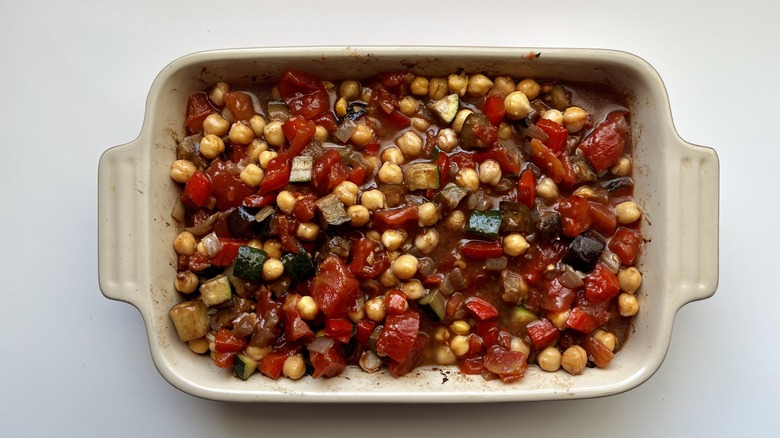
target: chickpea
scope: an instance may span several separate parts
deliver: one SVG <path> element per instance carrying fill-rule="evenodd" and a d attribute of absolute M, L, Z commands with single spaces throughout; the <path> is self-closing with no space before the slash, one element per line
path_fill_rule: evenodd
<path fill-rule="evenodd" d="M 512 135 L 513 131 L 513 129 L 511 125 L 505 122 L 501 122 L 498 128 L 498 132 L 497 135 L 500 140 L 505 140 L 509 139 Z"/>
<path fill-rule="evenodd" d="M 502 97 L 504 97 L 517 89 L 513 79 L 509 76 L 498 76 L 494 78 L 493 87 L 491 93 L 499 94 Z"/>
<path fill-rule="evenodd" d="M 615 208 L 616 215 L 617 217 L 617 221 L 622 224 L 630 224 L 635 222 L 641 217 L 641 213 L 635 201 L 627 201 L 619 204 Z"/>
<path fill-rule="evenodd" d="M 583 348 L 575 344 L 564 351 L 561 357 L 561 366 L 568 372 L 573 375 L 577 375 L 582 374 L 587 364 L 587 353 Z"/>
<path fill-rule="evenodd" d="M 550 109 L 541 114 L 541 118 L 549 120 L 554 122 L 560 125 L 563 125 L 563 115 L 560 110 L 554 109 Z"/>
<path fill-rule="evenodd" d="M 438 100 L 444 98 L 448 93 L 448 83 L 447 79 L 443 78 L 430 78 L 428 86 L 428 97 L 433 100 Z"/>
<path fill-rule="evenodd" d="M 249 163 L 256 164 L 258 163 L 260 154 L 263 152 L 268 150 L 268 143 L 263 142 L 256 138 L 247 146 L 247 156 L 246 158 Z"/>
<path fill-rule="evenodd" d="M 519 256 L 525 253 L 530 246 L 526 240 L 521 234 L 517 233 L 510 233 L 503 238 L 502 244 L 504 252 L 505 253 L 510 256 Z"/>
<path fill-rule="evenodd" d="M 375 189 L 374 190 L 370 190 L 363 193 L 360 198 L 360 202 L 363 206 L 369 210 L 375 210 L 384 208 L 385 204 L 385 197 L 384 193 L 379 190 Z"/>
<path fill-rule="evenodd" d="M 606 347 L 611 351 L 615 351 L 614 350 L 617 344 L 617 337 L 613 333 L 603 330 L 599 329 L 593 333 L 593 337 L 602 343 Z"/>
<path fill-rule="evenodd" d="M 225 94 L 230 91 L 230 86 L 225 82 L 217 82 L 212 88 L 209 93 L 209 98 L 217 107 L 221 107 L 225 105 L 224 98 Z"/>
<path fill-rule="evenodd" d="M 456 335 L 451 339 L 449 344 L 450 348 L 455 356 L 461 357 L 465 355 L 469 352 L 470 346 L 469 340 L 467 336 L 461 335 Z"/>
<path fill-rule="evenodd" d="M 371 88 L 367 87 L 363 87 L 360 91 L 360 100 L 364 101 L 365 102 L 369 102 L 371 101 L 373 92 Z"/>
<path fill-rule="evenodd" d="M 176 290 L 182 293 L 188 294 L 193 292 L 197 289 L 198 283 L 198 279 L 197 275 L 192 272 L 188 270 L 186 271 L 178 272 L 176 276 L 175 282 L 175 286 Z"/>
<path fill-rule="evenodd" d="M 347 111 L 347 101 L 346 99 L 342 97 L 337 100 L 334 106 L 334 110 L 337 116 L 340 118 L 345 116 Z"/>
<path fill-rule="evenodd" d="M 356 129 L 350 137 L 350 141 L 355 145 L 359 147 L 366 146 L 374 137 L 374 131 L 371 127 L 362 124 L 358 124 Z"/>
<path fill-rule="evenodd" d="M 258 156 L 258 165 L 264 169 L 268 167 L 269 162 L 278 156 L 278 153 L 275 151 L 266 150 L 261 152 Z"/>
<path fill-rule="evenodd" d="M 429 91 L 429 81 L 426 77 L 416 76 L 410 86 L 410 91 L 415 95 L 422 96 L 426 96 Z"/>
<path fill-rule="evenodd" d="M 303 222 L 298 225 L 296 231 L 296 235 L 301 239 L 305 241 L 312 241 L 316 240 L 320 230 L 320 226 L 316 223 L 312 222 Z"/>
<path fill-rule="evenodd" d="M 504 102 L 507 118 L 513 120 L 518 120 L 523 118 L 532 111 L 532 108 L 528 98 L 523 92 L 515 91 L 506 96 Z"/>
<path fill-rule="evenodd" d="M 449 325 L 450 330 L 457 335 L 462 335 L 464 336 L 469 334 L 470 328 L 469 324 L 465 321 L 461 320 L 457 320 Z"/>
<path fill-rule="evenodd" d="M 539 197 L 546 199 L 553 199 L 557 197 L 559 193 L 558 187 L 556 183 L 549 177 L 544 177 L 539 183 L 536 187 L 536 192 Z"/>
<path fill-rule="evenodd" d="M 349 181 L 344 181 L 338 185 L 334 188 L 333 192 L 339 199 L 344 205 L 348 207 L 356 204 L 359 190 L 358 186 L 356 184 Z M 279 202 L 277 197 L 277 203 Z"/>
<path fill-rule="evenodd" d="M 492 81 L 486 76 L 482 74 L 477 74 L 471 76 L 468 80 L 467 90 L 467 94 L 472 97 L 481 97 L 486 95 L 494 85 L 494 82 Z"/>
<path fill-rule="evenodd" d="M 219 136 L 212 134 L 208 134 L 201 139 L 199 149 L 201 154 L 206 158 L 211 159 L 215 158 L 224 152 L 225 148 L 225 145 L 223 141 Z"/>
<path fill-rule="evenodd" d="M 197 170 L 196 166 L 192 162 L 188 160 L 175 160 L 171 165 L 170 175 L 173 180 L 179 183 L 186 183 L 190 178 Z"/>
<path fill-rule="evenodd" d="M 387 309 L 383 297 L 376 297 L 367 301 L 365 305 L 365 312 L 368 319 L 376 322 L 380 322 L 384 320 L 386 316 Z"/>
<path fill-rule="evenodd" d="M 434 338 L 437 342 L 444 343 L 446 342 L 450 339 L 451 335 L 449 331 L 446 327 L 439 327 L 435 330 L 434 334 Z"/>
<path fill-rule="evenodd" d="M 407 280 L 413 277 L 417 272 L 419 260 L 412 255 L 405 254 L 400 256 L 392 262 L 391 269 L 394 275 L 402 280 Z"/>
<path fill-rule="evenodd" d="M 453 130 L 458 134 L 460 134 L 464 123 L 466 119 L 469 115 L 474 112 L 468 109 L 467 109 L 463 109 L 458 112 L 453 120 L 451 125 Z"/>
<path fill-rule="evenodd" d="M 501 168 L 498 162 L 492 159 L 488 159 L 479 164 L 479 182 L 493 186 L 495 186 L 500 182 L 502 174 Z"/>
<path fill-rule="evenodd" d="M 260 137 L 264 135 L 264 131 L 266 124 L 267 126 L 267 121 L 261 116 L 256 114 L 251 117 L 249 121 L 249 125 L 251 128 L 255 137 Z"/>
<path fill-rule="evenodd" d="M 419 131 L 425 131 L 432 125 L 429 121 L 424 118 L 420 117 L 413 117 L 410 121 L 412 127 L 415 129 Z"/>
<path fill-rule="evenodd" d="M 259 186 L 264 176 L 263 170 L 258 166 L 254 164 L 248 164 L 241 172 L 239 176 L 241 181 L 248 186 L 255 188 Z"/>
<path fill-rule="evenodd" d="M 403 284 L 401 288 L 406 295 L 409 300 L 417 300 L 421 298 L 425 295 L 425 288 L 419 280 L 413 279 Z"/>
<path fill-rule="evenodd" d="M 459 74 L 452 74 L 448 76 L 447 82 L 450 93 L 455 93 L 462 97 L 464 96 L 467 90 L 468 84 L 468 77 L 464 72 Z"/>
<path fill-rule="evenodd" d="M 440 218 L 440 213 L 436 204 L 431 202 L 427 202 L 418 206 L 418 226 L 423 227 L 432 226 L 436 224 Z"/>
<path fill-rule="evenodd" d="M 361 85 L 357 81 L 353 80 L 346 80 L 341 83 L 339 90 L 339 95 L 343 98 L 349 101 L 355 100 L 360 94 Z"/>
<path fill-rule="evenodd" d="M 401 283 L 397 276 L 393 273 L 391 269 L 388 269 L 381 274 L 380 273 L 379 281 L 381 285 L 389 288 L 392 287 L 396 287 Z"/>
<path fill-rule="evenodd" d="M 468 167 L 464 167 L 459 170 L 455 176 L 455 180 L 458 185 L 467 189 L 471 192 L 476 192 L 480 184 L 479 177 L 476 170 Z"/>
<path fill-rule="evenodd" d="M 174 248 L 177 253 L 181 255 L 189 256 L 193 255 L 196 249 L 196 238 L 191 232 L 187 231 L 181 231 L 176 237 L 173 242 Z"/>
<path fill-rule="evenodd" d="M 390 146 L 382 151 L 381 158 L 383 161 L 392 163 L 398 165 L 403 164 L 405 160 L 404 159 L 403 154 L 399 148 L 394 146 Z"/>
<path fill-rule="evenodd" d="M 522 352 L 527 358 L 530 354 L 530 345 L 525 343 L 521 338 L 512 335 L 510 342 L 510 351 Z"/>
<path fill-rule="evenodd" d="M 303 296 L 297 301 L 296 307 L 302 319 L 307 320 L 312 320 L 318 315 L 319 309 L 314 299 L 310 296 Z"/>
<path fill-rule="evenodd" d="M 320 125 L 315 125 L 315 131 L 314 138 L 320 141 L 324 142 L 329 140 L 330 138 L 330 134 L 326 128 L 324 126 Z"/>
<path fill-rule="evenodd" d="M 271 281 L 276 279 L 280 277 L 284 271 L 284 267 L 281 261 L 277 259 L 273 258 L 269 258 L 263 265 L 262 271 L 263 279 L 267 281 Z"/>
<path fill-rule="evenodd" d="M 416 235 L 414 242 L 416 248 L 421 252 L 426 255 L 431 253 L 435 250 L 439 243 L 439 235 L 438 231 L 434 228 L 430 228 Z"/>
<path fill-rule="evenodd" d="M 296 197 L 290 192 L 286 190 L 282 190 L 277 196 L 276 202 L 281 211 L 287 214 L 292 214 L 295 205 L 297 201 Z"/>
<path fill-rule="evenodd" d="M 395 251 L 399 249 L 408 236 L 407 232 L 402 229 L 397 230 L 387 230 L 382 233 L 380 240 L 383 245 L 390 251 Z"/>
<path fill-rule="evenodd" d="M 296 354 L 287 357 L 284 362 L 282 370 L 283 374 L 287 377 L 293 380 L 297 380 L 304 376 L 306 369 L 305 362 L 301 354 Z"/>
<path fill-rule="evenodd" d="M 217 113 L 212 113 L 205 118 L 202 124 L 204 135 L 214 134 L 220 137 L 227 134 L 231 126 L 230 122 Z"/>
<path fill-rule="evenodd" d="M 566 329 L 566 323 L 570 315 L 570 311 L 571 310 L 567 309 L 559 312 L 547 313 L 547 319 L 552 322 L 554 326 L 560 330 Z"/>
<path fill-rule="evenodd" d="M 404 179 L 404 175 L 402 170 L 400 166 L 396 164 L 389 162 L 384 162 L 382 166 L 379 170 L 377 176 L 379 182 L 387 184 L 399 184 L 403 183 Z"/>
<path fill-rule="evenodd" d="M 250 143 L 254 138 L 254 133 L 251 127 L 243 122 L 235 122 L 231 127 L 228 135 L 231 142 L 237 144 L 246 145 Z"/>
<path fill-rule="evenodd" d="M 263 131 L 263 135 L 267 143 L 270 145 L 278 147 L 284 145 L 286 142 L 286 137 L 284 133 L 282 128 L 283 122 L 276 120 L 272 120 L 266 124 Z"/>
<path fill-rule="evenodd" d="M 537 360 L 539 367 L 545 371 L 550 372 L 554 372 L 558 370 L 561 366 L 562 356 L 560 352 L 557 348 L 552 346 L 548 346 L 537 355 Z"/>
<path fill-rule="evenodd" d="M 263 251 L 267 254 L 269 258 L 273 258 L 278 259 L 280 258 L 282 254 L 281 247 L 281 243 L 278 239 L 274 238 L 268 238 L 263 244 Z"/>
<path fill-rule="evenodd" d="M 405 157 L 412 158 L 418 157 L 421 153 L 423 148 L 423 142 L 419 135 L 412 131 L 408 130 L 395 140 L 395 143 L 398 147 Z"/>
<path fill-rule="evenodd" d="M 617 163 L 610 168 L 610 171 L 613 175 L 621 177 L 623 176 L 627 176 L 631 173 L 632 167 L 632 163 L 630 158 L 624 156 L 619 159 Z"/>
<path fill-rule="evenodd" d="M 454 129 L 449 128 L 445 128 L 440 130 L 437 135 L 437 145 L 442 151 L 447 152 L 451 152 L 454 148 L 458 146 L 458 136 Z"/>
<path fill-rule="evenodd" d="M 352 205 L 347 208 L 347 213 L 351 220 L 351 225 L 358 227 L 365 225 L 369 221 L 370 217 L 369 210 L 365 206 L 361 205 Z"/>
<path fill-rule="evenodd" d="M 639 310 L 639 303 L 635 295 L 626 293 L 621 293 L 618 297 L 618 308 L 619 312 L 622 316 L 627 317 L 633 316 L 637 314 Z"/>
<path fill-rule="evenodd" d="M 437 345 L 434 352 L 435 362 L 438 365 L 454 365 L 457 361 L 456 357 L 448 345 Z"/>
<path fill-rule="evenodd" d="M 619 271 L 617 275 L 621 290 L 627 293 L 632 294 L 638 289 L 642 281 L 642 277 L 641 273 L 637 268 L 633 267 L 629 267 Z"/>
<path fill-rule="evenodd" d="M 576 133 L 588 124 L 588 112 L 579 107 L 573 106 L 565 109 L 563 116 L 563 124 L 569 133 Z"/>
<path fill-rule="evenodd" d="M 245 245 L 249 246 L 249 247 L 261 250 L 263 249 L 263 242 L 257 238 L 253 238 Z"/>
<path fill-rule="evenodd" d="M 516 89 L 526 95 L 529 100 L 535 99 L 541 91 L 541 87 L 536 80 L 528 78 L 520 81 L 517 85 Z"/>
<path fill-rule="evenodd" d="M 200 338 L 194 339 L 188 341 L 188 346 L 193 353 L 199 354 L 203 354 L 209 351 L 209 342 L 205 336 Z"/>
<path fill-rule="evenodd" d="M 417 112 L 419 105 L 419 101 L 415 98 L 411 96 L 406 96 L 399 101 L 399 111 L 403 114 L 409 117 L 413 116 Z"/>
<path fill-rule="evenodd" d="M 448 229 L 452 231 L 462 231 L 465 226 L 465 216 L 463 212 L 459 210 L 455 210 L 447 218 L 445 224 Z"/>

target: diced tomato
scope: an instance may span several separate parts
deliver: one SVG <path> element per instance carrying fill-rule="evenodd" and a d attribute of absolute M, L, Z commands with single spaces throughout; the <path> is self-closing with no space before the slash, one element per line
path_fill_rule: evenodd
<path fill-rule="evenodd" d="M 211 263 L 208 255 L 204 255 L 197 251 L 193 255 L 189 257 L 188 264 L 189 270 L 194 271 L 201 271 L 211 266 Z"/>
<path fill-rule="evenodd" d="M 459 319 L 465 316 L 466 312 L 464 303 L 466 298 L 463 294 L 459 292 L 454 292 L 447 300 L 445 308 L 445 319 Z"/>
<path fill-rule="evenodd" d="M 505 110 L 504 99 L 500 95 L 492 94 L 486 98 L 484 105 L 483 111 L 492 125 L 497 126 L 502 122 L 505 116 Z"/>
<path fill-rule="evenodd" d="M 475 168 L 475 163 L 474 159 L 470 153 L 464 152 L 459 152 L 449 156 L 450 161 L 456 164 L 456 165 L 459 170 L 465 168 Z"/>
<path fill-rule="evenodd" d="M 373 213 L 373 221 L 374 227 L 380 230 L 403 228 L 410 226 L 416 226 L 419 217 L 418 214 L 418 208 L 413 205 L 390 209 L 378 210 Z"/>
<path fill-rule="evenodd" d="M 548 135 L 548 140 L 544 144 L 555 154 L 559 154 L 565 150 L 568 137 L 568 131 L 561 125 L 549 119 L 540 118 L 536 123 L 536 126 L 542 129 Z"/>
<path fill-rule="evenodd" d="M 539 350 L 554 343 L 559 337 L 560 333 L 556 326 L 546 318 L 542 318 L 531 322 L 526 327 L 526 331 L 532 343 L 535 350 Z"/>
<path fill-rule="evenodd" d="M 466 257 L 477 260 L 488 260 L 486 259 L 501 257 L 503 253 L 503 248 L 500 242 L 489 242 L 472 240 L 464 243 L 459 250 L 461 254 Z"/>
<path fill-rule="evenodd" d="M 285 351 L 271 351 L 264 356 L 259 363 L 258 370 L 264 375 L 272 379 L 278 379 L 282 372 L 284 363 L 289 355 L 289 353 Z"/>
<path fill-rule="evenodd" d="M 352 252 L 352 260 L 349 266 L 349 271 L 356 276 L 363 278 L 376 278 L 390 267 L 390 261 L 385 250 L 378 242 L 366 238 L 362 238 L 353 245 Z"/>
<path fill-rule="evenodd" d="M 570 328 L 586 334 L 592 333 L 597 328 L 600 326 L 590 313 L 579 307 L 576 307 L 571 310 L 565 325 Z"/>
<path fill-rule="evenodd" d="M 313 378 L 325 377 L 328 378 L 340 375 L 346 367 L 346 361 L 341 344 L 335 343 L 325 353 L 321 353 L 310 350 L 309 358 L 314 368 L 312 375 Z"/>
<path fill-rule="evenodd" d="M 593 167 L 597 172 L 601 172 L 605 170 L 616 163 L 625 152 L 629 131 L 629 126 L 625 118 L 625 112 L 621 111 L 616 111 L 607 115 L 606 119 L 595 127 L 591 133 L 583 139 L 579 146 L 580 149 Z"/>
<path fill-rule="evenodd" d="M 399 87 L 400 85 L 407 84 L 411 83 L 415 76 L 414 74 L 408 71 L 397 71 L 393 72 L 383 73 L 378 76 L 381 82 L 384 87 L 393 88 Z"/>
<path fill-rule="evenodd" d="M 285 156 L 278 156 L 270 160 L 266 168 L 264 177 L 260 184 L 259 193 L 263 194 L 278 190 L 285 186 L 289 182 L 291 170 L 291 160 Z"/>
<path fill-rule="evenodd" d="M 227 163 L 220 160 L 216 160 L 206 170 L 206 174 L 210 177 L 212 184 L 212 194 L 216 201 L 216 206 L 221 212 L 231 208 L 239 206 L 247 196 L 254 194 L 255 190 L 242 182 L 238 174 L 230 171 Z"/>
<path fill-rule="evenodd" d="M 474 334 L 480 337 L 482 342 L 482 345 L 487 348 L 494 346 L 498 343 L 499 328 L 497 322 L 494 320 L 487 321 L 483 321 L 477 323 L 474 330 Z"/>
<path fill-rule="evenodd" d="M 616 276 L 613 272 L 602 263 L 598 263 L 593 271 L 584 278 L 585 288 L 585 296 L 590 303 L 598 303 L 608 301 L 620 292 L 620 286 Z"/>
<path fill-rule="evenodd" d="M 538 139 L 531 139 L 531 161 L 537 166 L 549 177 L 557 184 L 563 180 L 564 174 L 564 169 L 560 160 L 555 156 L 553 152 Z"/>
<path fill-rule="evenodd" d="M 434 163 L 438 166 L 439 170 L 439 187 L 441 188 L 445 187 L 449 183 L 450 177 L 449 171 L 450 167 L 450 161 L 448 155 L 444 152 L 440 150 L 436 156 Z"/>
<path fill-rule="evenodd" d="M 498 317 L 499 313 L 498 309 L 493 305 L 487 301 L 481 298 L 472 296 L 465 299 L 465 307 L 471 316 L 480 321 L 484 321 L 494 319 Z"/>
<path fill-rule="evenodd" d="M 216 108 L 214 108 L 205 92 L 197 92 L 190 95 L 188 99 L 186 118 L 184 124 L 190 134 L 194 134 L 202 130 L 202 124 L 206 117 L 212 113 L 217 112 Z"/>
<path fill-rule="evenodd" d="M 242 145 L 237 143 L 235 144 L 229 144 L 229 154 L 227 154 L 229 160 L 235 163 L 239 163 L 241 160 L 246 158 L 247 154 L 246 149 L 246 145 Z"/>
<path fill-rule="evenodd" d="M 570 157 L 568 153 L 564 152 L 560 154 L 560 158 L 561 164 L 563 168 L 563 175 L 561 185 L 565 187 L 569 187 L 575 184 L 576 180 L 576 177 L 573 165 Z"/>
<path fill-rule="evenodd" d="M 420 326 L 420 317 L 419 313 L 412 311 L 408 311 L 401 315 L 389 315 L 385 318 L 384 329 L 379 337 L 376 344 L 377 352 L 381 355 L 386 355 L 399 362 L 404 362 L 414 346 Z"/>
<path fill-rule="evenodd" d="M 222 248 L 219 252 L 212 257 L 210 261 L 214 266 L 226 267 L 233 263 L 238 254 L 239 248 L 247 243 L 247 240 L 219 237 L 219 241 Z"/>
<path fill-rule="evenodd" d="M 522 265 L 522 274 L 524 279 L 531 284 L 537 283 L 541 278 L 542 273 L 547 266 L 558 261 L 566 250 L 567 246 L 560 241 L 544 242 L 532 246 L 527 253 L 531 258 Z"/>
<path fill-rule="evenodd" d="M 296 219 L 301 222 L 309 222 L 314 219 L 317 208 L 315 202 L 318 199 L 312 194 L 308 194 L 299 197 L 295 203 L 292 212 Z"/>
<path fill-rule="evenodd" d="M 518 185 L 517 201 L 524 204 L 529 208 L 534 208 L 535 204 L 535 180 L 533 172 L 531 169 L 527 169 L 521 172 Z"/>
<path fill-rule="evenodd" d="M 316 131 L 316 127 L 315 123 L 300 116 L 292 116 L 286 120 L 282 126 L 282 130 L 290 145 L 283 153 L 284 156 L 290 159 L 301 154 L 301 153 L 310 142 Z"/>
<path fill-rule="evenodd" d="M 475 124 L 472 128 L 472 132 L 475 137 L 484 145 L 489 146 L 493 146 L 497 142 L 498 138 L 498 132 L 496 126 L 488 124 Z"/>
<path fill-rule="evenodd" d="M 471 357 L 480 356 L 483 352 L 485 345 L 482 337 L 473 333 L 468 335 L 469 346 L 469 350 L 466 357 Z M 487 333 L 491 336 L 496 333 L 497 329 L 495 329 Z"/>
<path fill-rule="evenodd" d="M 432 274 L 425 278 L 422 283 L 426 288 L 433 289 L 440 287 L 443 281 L 443 277 L 442 274 Z"/>
<path fill-rule="evenodd" d="M 608 245 L 609 249 L 618 256 L 622 264 L 627 265 L 633 264 L 635 259 L 639 252 L 639 247 L 642 240 L 641 235 L 638 230 L 621 227 L 615 233 Z"/>
<path fill-rule="evenodd" d="M 394 315 L 400 315 L 406 312 L 408 308 L 407 296 L 404 292 L 399 289 L 392 289 L 385 294 L 384 303 L 386 308 L 387 314 Z"/>
<path fill-rule="evenodd" d="M 610 208 L 605 205 L 590 201 L 589 204 L 589 211 L 591 219 L 591 227 L 594 229 L 607 236 L 612 235 L 615 231 L 617 223 L 615 213 Z"/>
<path fill-rule="evenodd" d="M 226 92 L 224 96 L 225 105 L 233 115 L 236 120 L 243 121 L 247 121 L 255 114 L 252 99 L 247 94 L 240 92 Z"/>
<path fill-rule="evenodd" d="M 183 193 L 183 198 L 187 200 L 197 207 L 202 207 L 207 204 L 212 192 L 212 184 L 209 178 L 202 171 L 196 171 L 186 183 Z"/>
<path fill-rule="evenodd" d="M 273 223 L 279 238 L 283 250 L 289 252 L 296 254 L 300 253 L 302 246 L 295 236 L 295 230 L 297 226 L 296 221 L 289 218 L 283 214 L 276 214 L 273 219 Z"/>
<path fill-rule="evenodd" d="M 366 169 L 361 166 L 355 166 L 349 173 L 346 178 L 349 181 L 359 186 L 365 182 L 366 173 Z"/>
<path fill-rule="evenodd" d="M 343 344 L 349 343 L 350 339 L 351 339 L 354 327 L 352 323 L 348 320 L 343 318 L 328 318 L 325 323 L 324 334 L 330 338 Z"/>
<path fill-rule="evenodd" d="M 215 338 L 215 349 L 217 353 L 237 352 L 242 350 L 246 344 L 246 340 L 234 336 L 231 330 L 224 328 L 217 330 Z"/>
<path fill-rule="evenodd" d="M 498 375 L 504 383 L 516 381 L 522 378 L 527 367 L 526 357 L 524 353 L 517 351 L 509 351 L 499 346 L 492 346 L 488 351 L 483 360 L 484 368 Z"/>
<path fill-rule="evenodd" d="M 418 333 L 412 348 L 404 361 L 398 361 L 391 359 L 388 364 L 388 371 L 395 377 L 399 377 L 411 371 L 419 362 L 429 343 L 429 337 L 424 333 Z"/>
<path fill-rule="evenodd" d="M 330 102 L 328 93 L 321 81 L 317 78 L 302 72 L 294 70 L 288 70 L 283 75 L 277 86 L 278 91 L 290 108 L 292 115 L 300 115 L 308 119 L 312 119 L 329 109 Z"/>
<path fill-rule="evenodd" d="M 463 374 L 481 374 L 485 368 L 483 364 L 483 357 L 473 357 L 462 360 L 459 365 L 459 371 Z"/>
<path fill-rule="evenodd" d="M 576 237 L 591 226 L 590 204 L 585 199 L 574 195 L 560 201 L 557 207 L 557 209 L 561 216 L 562 231 L 565 236 L 572 237 Z"/>
<path fill-rule="evenodd" d="M 582 341 L 582 346 L 588 354 L 588 355 L 597 367 L 602 368 L 607 367 L 614 357 L 614 353 L 599 340 L 591 336 L 586 336 Z"/>
<path fill-rule="evenodd" d="M 520 171 L 521 167 L 517 157 L 512 156 L 506 147 L 499 145 L 492 145 L 490 148 L 483 152 L 477 152 L 472 155 L 472 159 L 476 162 L 482 162 L 488 159 L 495 160 L 503 171 L 513 175 L 515 175 Z"/>
<path fill-rule="evenodd" d="M 384 114 L 383 119 L 386 123 L 392 125 L 397 129 L 402 129 L 408 127 L 411 123 L 410 119 L 396 109 L 386 114 L 380 113 L 378 114 Z"/>
<path fill-rule="evenodd" d="M 303 320 L 297 307 L 298 303 L 300 300 L 301 296 L 296 294 L 287 294 L 285 300 L 283 307 L 285 339 L 291 341 L 295 341 L 299 339 L 310 339 L 314 337 L 314 333 L 306 322 Z"/>
<path fill-rule="evenodd" d="M 575 291 L 562 285 L 557 278 L 549 281 L 545 282 L 544 288 L 543 299 L 541 303 L 541 307 L 546 310 L 554 312 L 559 312 L 568 309 L 576 297 Z"/>
<path fill-rule="evenodd" d="M 334 317 L 346 313 L 348 305 L 356 299 L 359 288 L 359 283 L 340 258 L 334 254 L 328 254 L 320 265 L 319 269 L 312 282 L 311 289 L 312 296 L 320 309 L 327 317 Z"/>
<path fill-rule="evenodd" d="M 373 321 L 366 319 L 361 319 L 357 324 L 355 335 L 355 339 L 358 344 L 366 348 L 370 348 L 370 335 L 377 325 L 377 323 Z"/>
<path fill-rule="evenodd" d="M 315 124 L 324 127 L 327 131 L 332 132 L 336 131 L 338 127 L 337 119 L 334 114 L 330 111 L 326 111 L 311 119 Z"/>
<path fill-rule="evenodd" d="M 232 367 L 236 353 L 237 352 L 227 352 L 221 353 L 217 352 L 214 359 L 216 366 L 226 369 L 230 369 Z"/>
<path fill-rule="evenodd" d="M 247 196 L 242 202 L 242 206 L 253 208 L 258 208 L 270 205 L 275 202 L 277 197 L 277 193 L 266 193 L 264 194 L 255 194 Z"/>

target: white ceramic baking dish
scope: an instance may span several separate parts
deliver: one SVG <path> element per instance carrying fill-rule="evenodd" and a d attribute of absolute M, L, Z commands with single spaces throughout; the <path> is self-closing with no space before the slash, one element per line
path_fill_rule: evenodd
<path fill-rule="evenodd" d="M 156 77 L 148 97 L 144 124 L 140 135 L 133 142 L 107 150 L 99 161 L 99 283 L 105 297 L 133 304 L 143 315 L 153 361 L 164 378 L 182 391 L 204 398 L 235 401 L 378 402 L 462 402 L 573 399 L 617 394 L 642 384 L 660 367 L 669 346 L 675 314 L 686 303 L 712 296 L 718 282 L 718 230 L 719 162 L 714 150 L 686 143 L 675 131 L 665 87 L 656 71 L 642 59 L 623 52 L 599 50 L 460 47 L 316 47 L 312 48 L 271 48 L 216 51 L 192 54 L 172 62 Z M 182 126 L 188 94 L 221 80 L 230 82 L 273 81 L 287 68 L 301 69 L 325 79 L 365 78 L 384 71 L 408 69 L 423 75 L 440 76 L 458 70 L 510 75 L 516 78 L 533 76 L 607 84 L 628 95 L 631 108 L 635 166 L 635 194 L 644 212 L 642 230 L 647 242 L 638 265 L 645 277 L 638 295 L 641 307 L 629 342 L 606 369 L 590 369 L 576 378 L 563 371 L 548 374 L 531 365 L 524 379 L 511 385 L 458 374 L 455 367 L 426 367 L 397 379 L 387 373 L 369 374 L 353 366 L 334 379 L 270 380 L 257 374 L 245 382 L 214 366 L 210 359 L 192 354 L 185 343 L 179 342 L 167 311 L 182 298 L 173 288 L 177 259 L 171 244 L 178 228 L 170 213 L 178 191 L 169 176 L 169 164 L 175 157 L 176 143 L 184 134 Z"/>

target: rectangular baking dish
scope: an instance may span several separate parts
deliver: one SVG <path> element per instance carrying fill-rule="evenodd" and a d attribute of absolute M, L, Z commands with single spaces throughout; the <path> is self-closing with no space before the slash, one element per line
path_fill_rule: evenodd
<path fill-rule="evenodd" d="M 570 399 L 603 396 L 624 392 L 646 381 L 660 367 L 669 346 L 675 314 L 684 304 L 713 296 L 718 282 L 718 245 L 719 163 L 715 150 L 686 143 L 675 131 L 665 87 L 657 72 L 641 58 L 623 52 L 603 50 L 460 47 L 317 47 L 240 49 L 197 53 L 180 58 L 163 69 L 152 85 L 147 102 L 144 123 L 139 137 L 129 143 L 108 150 L 100 157 L 98 183 L 99 286 L 106 297 L 133 304 L 143 316 L 153 361 L 160 373 L 174 386 L 197 397 L 229 401 L 316 402 L 483 402 Z M 515 78 L 538 77 L 607 84 L 628 96 L 632 117 L 635 195 L 643 211 L 642 228 L 646 242 L 638 266 L 645 276 L 638 296 L 641 306 L 630 340 L 606 369 L 590 369 L 576 378 L 562 370 L 550 374 L 531 365 L 523 380 L 511 384 L 458 374 L 456 367 L 425 367 L 397 379 L 384 372 L 369 374 L 350 366 L 342 375 L 331 379 L 271 380 L 257 375 L 245 382 L 214 366 L 208 358 L 195 356 L 177 337 L 167 311 L 182 298 L 173 288 L 177 259 L 171 243 L 178 229 L 170 214 L 178 190 L 169 176 L 170 162 L 175 159 L 176 141 L 184 136 L 183 123 L 188 95 L 218 81 L 263 83 L 277 80 L 283 71 L 292 67 L 327 79 L 366 78 L 381 72 L 405 69 L 426 76 L 442 76 L 461 69 L 469 73 L 508 74 Z"/>

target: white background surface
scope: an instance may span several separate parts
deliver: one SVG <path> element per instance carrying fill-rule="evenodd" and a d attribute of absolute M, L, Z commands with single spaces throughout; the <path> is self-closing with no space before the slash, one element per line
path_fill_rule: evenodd
<path fill-rule="evenodd" d="M 3 166 L 0 175 L 0 267 L 3 280 L 0 287 L 0 427 L 4 436 L 83 433 L 87 436 L 224 436 L 246 430 L 253 435 L 343 433 L 353 436 L 415 435 L 442 436 L 544 435 L 540 436 L 777 436 L 780 401 L 778 329 L 780 322 L 777 185 L 780 55 L 780 8 L 775 1 L 648 2 L 608 1 L 513 2 L 395 1 L 370 5 L 364 1 L 316 2 L 218 2 L 137 0 L 132 2 L 91 2 L 29 1 L 6 4 L 0 17 L 0 148 Z M 97 285 L 97 162 L 104 149 L 133 140 L 141 129 L 146 95 L 155 76 L 169 61 L 191 52 L 222 47 L 317 45 L 474 45 L 614 48 L 636 53 L 654 65 L 667 85 L 677 129 L 685 140 L 716 148 L 721 161 L 720 286 L 713 298 L 686 306 L 678 313 L 668 357 L 657 374 L 642 386 L 624 394 L 596 400 L 492 405 L 243 405 L 200 400 L 179 392 L 162 379 L 151 362 L 141 316 L 132 306 L 104 299 Z"/>

